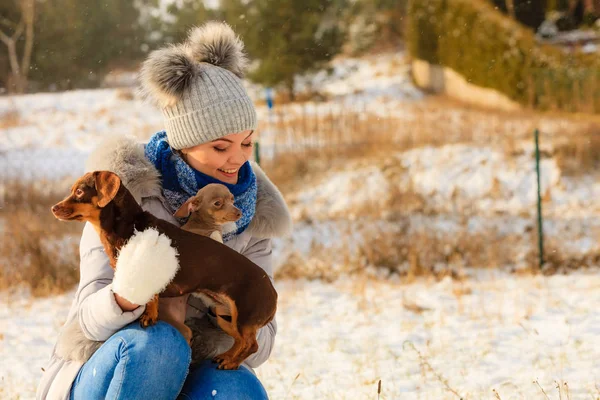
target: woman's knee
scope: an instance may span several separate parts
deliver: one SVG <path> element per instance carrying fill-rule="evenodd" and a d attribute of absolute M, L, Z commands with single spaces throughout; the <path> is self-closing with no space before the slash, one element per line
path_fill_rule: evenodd
<path fill-rule="evenodd" d="M 181 400 L 188 399 L 195 400 L 214 399 L 215 396 L 223 398 L 229 398 L 255 400 L 267 400 L 268 396 L 263 386 L 256 376 L 249 370 L 242 366 L 237 370 L 231 371 L 221 370 L 217 369 L 217 364 L 212 363 L 210 360 L 206 360 L 197 366 L 191 369 L 179 398 Z"/>
<path fill-rule="evenodd" d="M 73 398 L 115 398 L 115 393 L 122 392 L 121 398 L 175 398 L 180 391 L 188 373 L 191 351 L 186 341 L 176 329 L 163 322 L 149 328 L 141 328 L 137 321 L 120 330 L 108 339 L 80 371 L 73 386 L 72 393 Z M 141 390 L 139 386 L 140 378 L 146 382 Z"/>
<path fill-rule="evenodd" d="M 150 360 L 159 364 L 163 363 L 168 365 L 169 371 L 178 370 L 187 372 L 189 366 L 191 355 L 191 350 L 189 345 L 184 338 L 173 326 L 161 321 L 152 326 L 144 328 L 136 321 L 123 329 L 121 336 L 126 346 L 127 356 L 131 358 Z"/>

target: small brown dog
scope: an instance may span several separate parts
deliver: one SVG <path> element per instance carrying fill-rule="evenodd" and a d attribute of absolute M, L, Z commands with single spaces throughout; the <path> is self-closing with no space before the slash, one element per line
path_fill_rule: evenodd
<path fill-rule="evenodd" d="M 186 201 L 176 212 L 174 216 L 180 218 L 185 218 L 189 216 L 189 219 L 182 229 L 201 235 L 206 236 L 223 243 L 222 233 L 224 224 L 237 221 L 242 215 L 241 211 L 234 205 L 234 197 L 224 184 L 208 184 L 197 192 L 197 194 Z"/>
<path fill-rule="evenodd" d="M 172 246 L 177 250 L 179 266 L 175 276 L 159 296 L 166 297 L 176 297 L 196 292 L 223 303 L 231 313 L 231 323 L 222 318 L 217 318 L 218 325 L 235 340 L 230 349 L 214 358 L 222 369 L 237 369 L 244 360 L 259 349 L 256 339 L 257 330 L 271 321 L 276 313 L 277 293 L 265 271 L 248 259 L 234 250 L 212 239 L 186 231 L 143 210 L 115 173 L 107 171 L 97 171 L 83 175 L 72 187 L 70 195 L 51 209 L 57 219 L 69 221 L 73 220 L 90 222 L 99 234 L 112 267 L 116 268 L 119 251 L 135 233 L 153 229 L 170 239 Z M 158 295 L 147 304 L 141 320 L 143 327 L 155 323 L 158 315 Z"/>
<path fill-rule="evenodd" d="M 190 232 L 211 238 L 223 243 L 222 233 L 224 224 L 237 221 L 242 215 L 241 211 L 234 205 L 234 197 L 224 184 L 209 184 L 198 191 L 196 195 L 187 200 L 176 212 L 174 216 L 180 218 L 190 218 L 181 228 Z M 192 337 L 191 329 L 185 323 L 186 308 L 189 295 L 185 295 L 178 298 L 172 299 L 161 304 L 158 318 L 169 323 L 178 329 L 190 344 Z M 193 295 L 201 298 L 207 306 L 211 307 L 217 317 L 223 319 L 222 323 L 231 324 L 231 311 L 227 306 L 227 300 L 210 298 L 200 293 L 193 293 Z"/>

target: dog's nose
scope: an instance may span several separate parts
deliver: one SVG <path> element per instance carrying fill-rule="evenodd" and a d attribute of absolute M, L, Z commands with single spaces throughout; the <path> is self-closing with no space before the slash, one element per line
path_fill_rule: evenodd
<path fill-rule="evenodd" d="M 51 207 L 51 210 L 53 213 L 57 211 L 58 208 L 57 205 L 55 205 Z"/>
<path fill-rule="evenodd" d="M 236 212 L 236 216 L 237 218 L 241 218 L 242 214 L 240 210 L 237 210 Z"/>

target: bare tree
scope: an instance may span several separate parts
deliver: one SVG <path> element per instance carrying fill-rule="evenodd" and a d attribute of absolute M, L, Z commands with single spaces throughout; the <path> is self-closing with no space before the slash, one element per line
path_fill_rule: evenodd
<path fill-rule="evenodd" d="M 508 12 L 508 13 L 511 17 L 512 18 L 516 20 L 515 8 L 514 4 L 514 0 L 506 0 L 506 5 Z"/>
<path fill-rule="evenodd" d="M 34 32 L 35 8 L 35 0 L 19 0 L 19 6 L 21 10 L 21 17 L 19 22 L 15 23 L 3 17 L 0 17 L 0 23 L 4 26 L 14 31 L 10 36 L 0 29 L 0 40 L 7 46 L 13 81 L 14 91 L 18 93 L 24 93 L 27 88 L 27 78 L 31 60 L 33 46 Z M 17 44 L 24 32 L 25 40 L 21 61 L 19 61 Z"/>
<path fill-rule="evenodd" d="M 572 14 L 580 2 L 583 4 L 584 13 L 587 14 L 593 14 L 597 12 L 600 12 L 599 5 L 600 7 L 600 1 L 596 0 L 569 0 L 568 5 L 569 3 L 569 10 Z"/>
<path fill-rule="evenodd" d="M 596 4 L 597 2 L 593 0 L 585 0 L 583 1 L 584 7 L 584 12 L 587 14 L 596 14 L 599 10 L 596 9 Z"/>

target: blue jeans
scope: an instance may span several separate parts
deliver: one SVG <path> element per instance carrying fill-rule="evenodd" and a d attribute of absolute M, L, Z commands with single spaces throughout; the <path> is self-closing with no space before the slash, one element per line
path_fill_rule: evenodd
<path fill-rule="evenodd" d="M 215 364 L 208 360 L 195 367 L 189 368 L 191 353 L 190 348 L 181 334 L 169 324 L 162 322 L 147 328 L 141 328 L 138 321 L 128 325 L 109 338 L 81 368 L 72 386 L 71 393 L 71 400 L 90 399 L 122 399 L 131 400 L 140 399 L 173 400 L 178 398 L 184 400 L 197 400 L 242 399 L 261 400 L 268 399 L 266 392 L 258 379 L 245 367 L 232 371 L 217 370 Z"/>
<path fill-rule="evenodd" d="M 178 400 L 226 400 L 230 399 L 249 400 L 268 400 L 267 394 L 263 386 L 254 374 L 244 366 L 240 366 L 239 370 L 217 370 L 217 364 L 209 360 L 205 361 L 191 368 Z"/>

